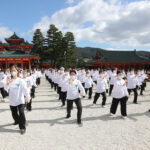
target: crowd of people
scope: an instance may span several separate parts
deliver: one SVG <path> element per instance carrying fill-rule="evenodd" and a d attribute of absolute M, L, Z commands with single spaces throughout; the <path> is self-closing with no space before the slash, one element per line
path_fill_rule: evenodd
<path fill-rule="evenodd" d="M 112 95 L 112 102 L 110 110 L 110 115 L 113 116 L 115 115 L 119 102 L 121 106 L 121 114 L 123 119 L 126 119 L 127 115 L 127 111 L 126 107 L 127 105 L 127 101 L 130 96 L 131 92 L 134 92 L 134 97 L 133 102 L 134 104 L 138 104 L 138 90 L 140 91 L 140 95 L 142 95 L 145 90 L 146 86 L 146 82 L 148 77 L 146 73 L 143 69 L 139 70 L 131 69 L 126 72 L 124 71 L 126 70 L 118 70 L 117 68 L 109 69 L 93 69 L 89 70 L 81 69 L 64 69 L 62 66 L 59 70 L 57 69 L 52 69 L 52 68 L 45 70 L 45 74 L 46 78 L 49 82 L 52 88 L 57 92 L 62 103 L 62 107 L 65 106 L 66 101 L 67 103 L 67 114 L 66 118 L 70 118 L 71 116 L 71 111 L 73 107 L 73 102 L 75 102 L 78 111 L 77 112 L 77 123 L 81 125 L 82 106 L 80 94 L 84 98 L 87 94 L 89 99 L 92 99 L 93 91 L 93 87 L 96 86 L 96 91 L 93 100 L 93 105 L 95 105 L 101 94 L 102 96 L 102 101 L 101 106 L 104 108 L 106 104 L 107 97 Z"/>
<path fill-rule="evenodd" d="M 64 107 L 66 104 L 66 118 L 71 118 L 71 112 L 73 108 L 73 103 L 75 103 L 77 110 L 77 124 L 82 125 L 82 103 L 81 98 L 84 98 L 86 95 L 89 99 L 93 99 L 93 105 L 97 105 L 96 104 L 100 96 L 102 96 L 102 102 L 101 104 L 102 108 L 105 108 L 107 99 L 108 96 L 112 96 L 112 103 L 110 109 L 110 116 L 115 116 L 115 115 L 119 102 L 121 107 L 121 115 L 124 120 L 127 116 L 127 101 L 129 98 L 132 91 L 134 94 L 133 104 L 138 104 L 138 94 L 143 95 L 146 87 L 146 82 L 148 77 L 146 73 L 143 69 L 139 70 L 131 69 L 127 71 L 123 70 L 118 70 L 117 68 L 109 69 L 86 69 L 82 68 L 72 69 L 65 69 L 63 66 L 59 69 L 55 69 L 51 68 L 45 70 L 45 74 L 46 80 L 50 83 L 50 87 L 58 94 L 59 99 L 62 103 L 61 107 Z M 10 107 L 11 113 L 14 120 L 14 125 L 19 125 L 20 133 L 23 134 L 26 132 L 26 119 L 24 111 L 25 107 L 28 111 L 32 111 L 32 100 L 35 96 L 35 90 L 40 84 L 40 80 L 42 73 L 40 69 L 26 70 L 21 69 L 16 66 L 12 66 L 11 69 L 1 70 L 0 68 L 0 89 L 2 97 L 2 102 L 5 102 L 5 98 L 9 95 Z M 93 94 L 94 87 L 96 87 L 94 95 Z"/>
<path fill-rule="evenodd" d="M 38 85 L 40 85 L 41 72 L 42 71 L 38 70 L 29 71 L 21 69 L 16 66 L 12 66 L 11 69 L 6 69 L 5 71 L 1 70 L 0 71 L 0 87 L 2 98 L 1 102 L 5 102 L 6 97 L 9 96 L 9 100 L 10 108 L 14 121 L 13 125 L 19 125 L 20 133 L 23 134 L 26 132 L 26 119 L 24 111 L 25 107 L 27 110 L 27 111 L 31 111 L 32 109 L 32 98 L 36 97 L 35 96 L 35 90 Z"/>

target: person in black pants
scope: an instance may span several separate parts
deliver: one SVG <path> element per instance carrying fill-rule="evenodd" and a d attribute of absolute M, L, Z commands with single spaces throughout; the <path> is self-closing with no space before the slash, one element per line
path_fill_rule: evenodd
<path fill-rule="evenodd" d="M 67 89 L 67 114 L 66 118 L 70 118 L 71 116 L 71 110 L 73 105 L 73 101 L 76 104 L 77 108 L 77 123 L 79 124 L 83 123 L 81 121 L 82 110 L 82 106 L 80 96 L 79 89 L 81 92 L 83 97 L 85 97 L 85 92 L 84 88 L 79 80 L 77 80 L 76 73 L 76 71 L 75 70 L 71 70 L 70 73 L 70 78 L 68 82 L 66 84 L 68 88 Z"/>
<path fill-rule="evenodd" d="M 121 106 L 121 114 L 123 119 L 125 119 L 127 115 L 126 108 L 126 103 L 128 99 L 128 94 L 129 96 L 126 85 L 126 81 L 122 79 L 122 73 L 121 71 L 117 71 L 117 77 L 114 83 L 113 98 L 110 110 L 110 115 L 113 116 L 116 112 L 119 102 Z"/>

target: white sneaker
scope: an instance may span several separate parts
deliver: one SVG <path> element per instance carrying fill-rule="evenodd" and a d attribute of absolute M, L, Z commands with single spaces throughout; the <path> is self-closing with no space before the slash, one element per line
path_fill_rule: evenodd
<path fill-rule="evenodd" d="M 106 106 L 104 105 L 102 105 L 102 108 L 106 108 Z"/>
<path fill-rule="evenodd" d="M 112 117 L 114 117 L 116 115 L 112 113 L 108 114 Z"/>
<path fill-rule="evenodd" d="M 126 120 L 127 118 L 127 116 L 121 116 L 122 119 Z"/>

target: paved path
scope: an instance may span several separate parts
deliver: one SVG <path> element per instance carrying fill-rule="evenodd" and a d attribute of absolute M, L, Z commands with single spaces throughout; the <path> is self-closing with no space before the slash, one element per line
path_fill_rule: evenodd
<path fill-rule="evenodd" d="M 111 102 L 111 97 L 108 97 L 107 102 L 107 108 L 100 108 L 101 98 L 98 100 L 98 104 L 96 106 L 92 106 L 92 100 L 84 99 L 82 100 L 83 106 L 83 126 L 79 127 L 76 123 L 76 109 L 73 109 L 72 114 L 72 118 L 68 120 L 65 119 L 66 113 L 66 108 L 60 108 L 61 103 L 58 100 L 58 96 L 51 88 L 43 76 L 42 78 L 40 87 L 36 91 L 36 97 L 33 101 L 33 112 L 26 112 L 26 116 L 28 124 L 27 131 L 25 135 L 20 135 L 18 128 L 18 126 L 10 125 L 13 121 L 10 113 L 8 100 L 6 103 L 0 103 L 0 150 L 63 150 L 129 150 L 150 150 L 150 115 L 147 111 L 150 107 L 150 83 L 144 96 L 139 96 L 139 100 L 140 104 L 136 105 L 131 103 L 132 101 L 132 97 L 129 101 L 128 106 L 128 119 L 124 120 L 120 118 L 120 108 L 118 108 L 117 114 L 117 118 L 112 118 L 108 116 L 109 111 Z"/>

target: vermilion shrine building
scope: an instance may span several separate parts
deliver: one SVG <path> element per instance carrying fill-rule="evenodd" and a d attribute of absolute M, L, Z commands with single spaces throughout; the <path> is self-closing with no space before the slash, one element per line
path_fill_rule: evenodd
<path fill-rule="evenodd" d="M 37 60 L 40 58 L 37 55 L 32 53 L 32 48 L 33 46 L 27 42 L 24 41 L 24 39 L 19 37 L 14 33 L 11 37 L 5 39 L 5 41 L 8 43 L 0 43 L 0 68 L 8 68 L 12 66 L 12 65 L 16 65 L 25 69 L 31 69 L 31 61 L 33 60 Z"/>

